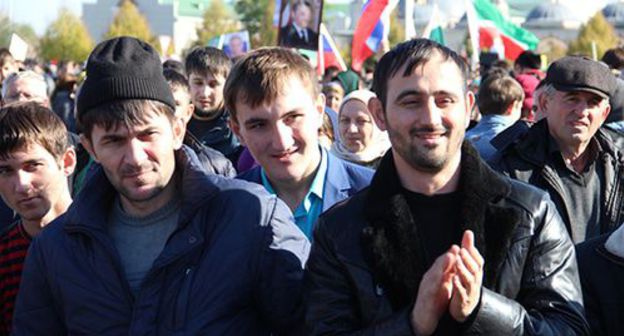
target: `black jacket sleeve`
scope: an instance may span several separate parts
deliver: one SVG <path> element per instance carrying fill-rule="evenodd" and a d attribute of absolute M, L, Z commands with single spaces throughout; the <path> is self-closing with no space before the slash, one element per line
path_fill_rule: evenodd
<path fill-rule="evenodd" d="M 365 326 L 360 325 L 358 314 L 355 308 L 357 299 L 354 294 L 345 271 L 338 260 L 329 233 L 324 230 L 325 222 L 320 218 L 314 234 L 314 242 L 306 268 L 304 286 L 306 308 L 305 319 L 306 335 L 413 335 L 410 322 L 410 309 L 406 308 L 389 316 L 385 320 L 378 321 L 375 325 Z"/>
<path fill-rule="evenodd" d="M 533 220 L 537 221 L 523 271 L 521 288 L 515 301 L 487 289 L 483 290 L 480 308 L 474 322 L 466 332 L 470 335 L 589 335 L 588 325 L 584 317 L 577 264 L 574 247 L 554 204 L 544 195 L 537 211 L 533 213 Z"/>

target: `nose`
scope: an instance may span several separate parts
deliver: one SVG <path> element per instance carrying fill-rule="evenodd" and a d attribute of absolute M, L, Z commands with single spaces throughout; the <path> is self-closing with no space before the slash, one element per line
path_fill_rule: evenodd
<path fill-rule="evenodd" d="M 31 185 L 32 179 L 31 174 L 27 172 L 22 170 L 18 170 L 16 174 L 15 185 L 15 192 L 18 194 L 26 193 L 31 189 Z"/>
<path fill-rule="evenodd" d="M 134 166 L 140 166 L 142 162 L 144 162 L 148 157 L 144 147 L 144 143 L 137 139 L 131 139 L 128 143 L 126 150 L 126 154 L 124 158 L 125 162 Z"/>
<path fill-rule="evenodd" d="M 272 137 L 272 144 L 275 150 L 284 151 L 288 149 L 294 145 L 294 141 L 292 131 L 292 129 L 286 125 L 282 123 L 278 123 L 275 128 L 274 133 Z"/>
<path fill-rule="evenodd" d="M 578 102 L 574 108 L 574 112 L 576 116 L 582 117 L 589 113 L 590 106 L 588 101 L 585 99 L 579 99 L 579 101 Z"/>
<path fill-rule="evenodd" d="M 349 122 L 347 129 L 347 132 L 350 133 L 358 133 L 358 128 L 355 122 Z"/>
<path fill-rule="evenodd" d="M 205 97 L 209 97 L 212 93 L 213 92 L 212 88 L 208 85 L 204 85 L 203 92 L 203 93 Z"/>
<path fill-rule="evenodd" d="M 435 102 L 435 98 L 431 97 L 425 105 L 421 114 L 421 123 L 424 125 L 434 126 L 441 125 L 442 121 L 442 112 Z"/>

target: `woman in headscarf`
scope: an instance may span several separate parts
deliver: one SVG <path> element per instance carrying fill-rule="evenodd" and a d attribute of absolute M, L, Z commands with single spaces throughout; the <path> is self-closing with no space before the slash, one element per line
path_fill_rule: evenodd
<path fill-rule="evenodd" d="M 381 158 L 390 147 L 388 135 L 385 131 L 381 131 L 376 125 L 372 115 L 368 109 L 368 103 L 371 98 L 376 97 L 374 93 L 368 90 L 356 90 L 345 96 L 339 110 L 339 137 L 332 146 L 331 152 L 342 159 L 375 169 L 378 165 Z"/>

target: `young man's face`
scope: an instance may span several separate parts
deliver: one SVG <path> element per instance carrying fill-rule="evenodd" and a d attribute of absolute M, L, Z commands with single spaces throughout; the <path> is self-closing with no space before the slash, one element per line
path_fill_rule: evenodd
<path fill-rule="evenodd" d="M 0 158 L 0 194 L 7 205 L 17 213 L 23 220 L 32 221 L 46 221 L 47 217 L 54 218 L 62 212 L 60 203 L 69 193 L 67 177 L 72 174 L 76 163 L 74 149 L 68 149 L 62 157 L 58 160 L 42 146 L 36 143 L 32 143 L 25 147 L 12 152 L 7 158 Z"/>
<path fill-rule="evenodd" d="M 308 88 L 297 78 L 292 77 L 284 82 L 283 93 L 279 95 L 271 105 L 264 104 L 255 108 L 241 102 L 236 101 L 236 120 L 231 120 L 231 126 L 236 135 L 241 139 L 264 170 L 271 181 L 288 182 L 296 183 L 304 180 L 313 173 L 318 165 L 320 158 L 318 139 L 318 133 L 321 125 L 324 102 L 323 96 L 314 97 Z"/>
<path fill-rule="evenodd" d="M 5 60 L 4 64 L 0 67 L 0 82 L 4 81 L 10 74 L 17 72 L 17 66 L 14 60 Z"/>
<path fill-rule="evenodd" d="M 404 69 L 400 69 L 394 77 L 387 79 L 387 100 L 384 113 L 380 101 L 373 97 L 369 106 L 381 130 L 387 130 L 392 144 L 392 149 L 396 156 L 414 170 L 437 173 L 453 159 L 459 160 L 461 144 L 464 138 L 465 130 L 469 123 L 471 110 L 474 103 L 474 95 L 464 91 L 465 84 L 458 66 L 450 60 L 446 61 L 436 54 L 432 59 L 423 65 L 416 66 L 412 74 L 406 77 L 402 76 Z"/>
<path fill-rule="evenodd" d="M 210 73 L 202 74 L 194 72 L 189 75 L 189 81 L 191 98 L 195 108 L 201 111 L 217 113 L 219 109 L 223 106 L 223 87 L 225 83 L 225 78 L 220 75 L 214 75 Z"/>
<path fill-rule="evenodd" d="M 182 88 L 178 87 L 173 87 L 172 92 L 176 106 L 175 113 L 176 118 L 182 118 L 185 124 L 189 122 L 192 116 L 194 110 L 194 106 L 191 102 L 190 95 L 188 91 Z"/>
<path fill-rule="evenodd" d="M 606 119 L 610 111 L 610 106 L 607 100 L 594 93 L 582 91 L 568 92 L 556 91 L 549 97 L 544 97 L 546 104 L 543 109 L 546 117 L 549 130 L 551 134 L 561 146 L 577 146 L 583 143 L 587 143 L 594 135 L 598 129 Z"/>
<path fill-rule="evenodd" d="M 144 210 L 148 209 L 155 210 L 166 203 L 162 191 L 170 184 L 175 168 L 174 151 L 181 147 L 184 130 L 182 123 L 178 118 L 173 124 L 165 114 L 154 111 L 146 111 L 145 122 L 128 128 L 121 124 L 108 130 L 99 125 L 94 125 L 89 142 L 86 138 L 82 139 L 83 144 L 95 160 L 101 164 L 109 180 L 116 190 L 120 193 L 124 207 L 128 206 Z"/>

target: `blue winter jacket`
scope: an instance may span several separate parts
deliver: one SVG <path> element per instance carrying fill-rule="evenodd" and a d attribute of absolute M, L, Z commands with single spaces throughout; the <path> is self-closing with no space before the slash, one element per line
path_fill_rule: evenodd
<path fill-rule="evenodd" d="M 115 191 L 100 168 L 66 213 L 47 227 L 33 242 L 26 261 L 14 316 L 14 335 L 264 335 L 289 333 L 299 322 L 302 269 L 309 252 L 309 243 L 295 225 L 287 207 L 275 197 L 269 195 L 259 186 L 203 173 L 195 154 L 184 147 L 176 155 L 176 173 L 182 205 L 178 227 L 174 232 L 143 282 L 139 294 L 134 298 L 124 275 L 119 256 L 105 226 Z"/>

